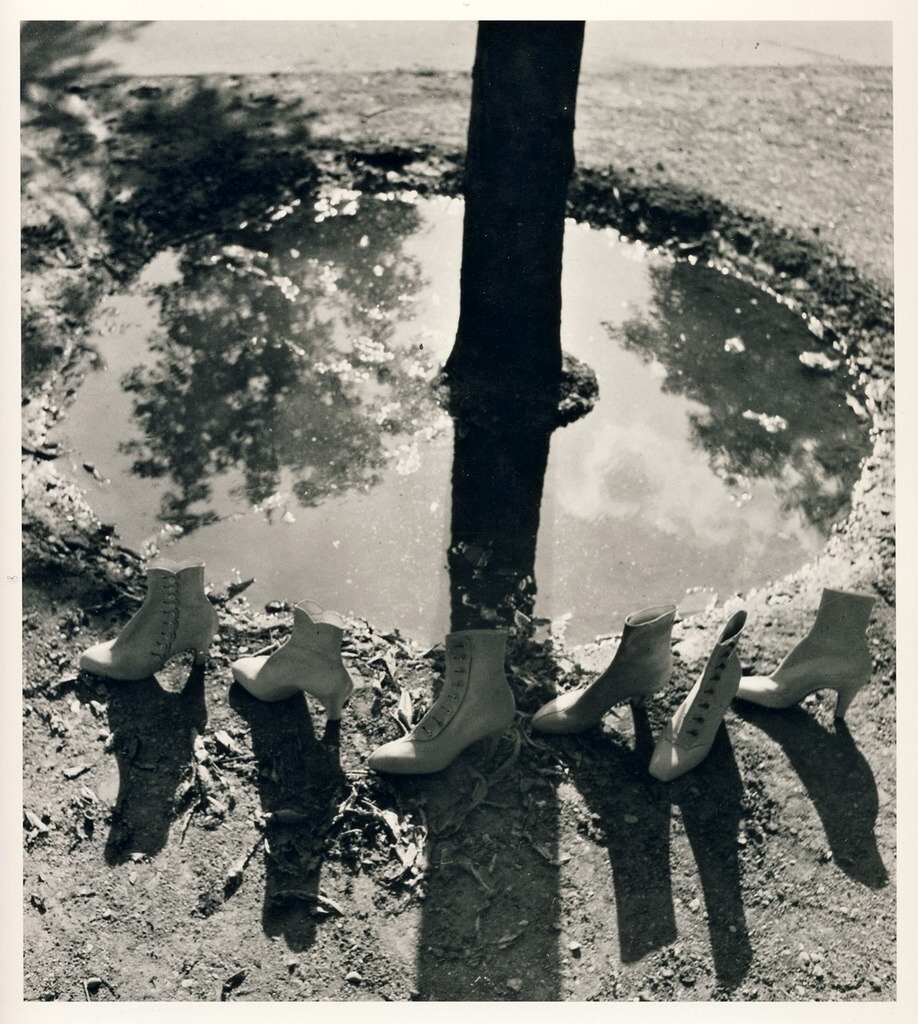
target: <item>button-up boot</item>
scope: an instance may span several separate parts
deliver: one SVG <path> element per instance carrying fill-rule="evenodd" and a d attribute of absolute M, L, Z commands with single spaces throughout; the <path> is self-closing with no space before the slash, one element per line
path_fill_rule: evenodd
<path fill-rule="evenodd" d="M 468 630 L 449 634 L 446 638 L 446 674 L 440 696 L 408 735 L 383 745 L 370 755 L 368 766 L 376 771 L 399 774 L 423 774 L 437 772 L 447 767 L 462 750 L 481 739 L 502 734 L 512 724 L 515 713 L 515 701 L 504 671 L 506 633 L 496 630 Z"/>
<path fill-rule="evenodd" d="M 195 663 L 203 663 L 212 639 L 218 628 L 217 614 L 204 592 L 204 563 L 197 561 L 178 563 L 163 559 L 147 568 L 147 592 L 144 602 L 116 639 L 97 644 L 83 653 L 80 659 L 80 668 L 100 676 L 127 681 L 144 679 L 158 671 L 175 655 L 188 651 L 194 652 Z"/>

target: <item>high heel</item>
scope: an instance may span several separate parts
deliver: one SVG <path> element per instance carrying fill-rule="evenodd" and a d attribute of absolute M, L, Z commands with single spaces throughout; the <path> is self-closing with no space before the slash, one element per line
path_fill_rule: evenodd
<path fill-rule="evenodd" d="M 821 689 L 834 689 L 837 694 L 835 717 L 842 719 L 855 696 L 869 680 L 872 672 L 872 660 L 865 635 L 874 602 L 872 595 L 827 589 L 822 594 L 816 619 L 808 634 L 788 654 L 772 675 L 743 677 L 737 693 L 738 698 L 772 709 L 784 709 L 796 704 L 809 694 Z"/>
<path fill-rule="evenodd" d="M 725 712 L 736 692 L 741 677 L 741 666 L 736 647 L 747 617 L 746 611 L 739 611 L 732 616 L 722 630 L 700 677 L 670 720 L 656 743 L 649 767 L 650 774 L 661 781 L 671 781 L 695 767 L 708 755 Z"/>
<path fill-rule="evenodd" d="M 367 766 L 375 771 L 398 774 L 428 774 L 444 769 L 467 747 L 487 737 L 498 738 L 512 724 L 515 714 L 515 701 L 504 672 L 505 633 L 497 630 L 469 630 L 449 634 L 446 638 L 446 676 L 441 693 L 430 709 L 408 735 L 383 745 L 370 755 Z"/>
<path fill-rule="evenodd" d="M 158 671 L 175 655 L 188 651 L 194 652 L 195 664 L 203 664 L 212 639 L 218 628 L 217 614 L 204 592 L 204 563 L 197 561 L 177 562 L 162 560 L 147 568 L 147 592 L 144 602 L 117 638 L 93 646 L 81 654 L 79 665 L 82 670 L 117 680 L 132 681 L 146 678 Z"/>
<path fill-rule="evenodd" d="M 588 686 L 561 695 L 542 706 L 532 718 L 532 728 L 536 731 L 555 734 L 579 733 L 599 723 L 612 706 L 627 700 L 638 707 L 646 698 L 664 687 L 672 674 L 671 634 L 676 612 L 675 605 L 668 604 L 647 608 L 626 617 L 621 641 L 610 664 L 604 672 Z"/>
<path fill-rule="evenodd" d="M 306 600 L 295 605 L 291 636 L 285 644 L 269 656 L 244 657 L 234 662 L 231 667 L 235 680 L 253 696 L 263 701 L 274 702 L 286 699 L 299 693 L 307 693 L 319 700 L 325 710 L 328 720 L 338 721 L 354 688 L 353 681 L 343 662 L 341 653 L 344 619 L 336 612 L 323 610 L 316 602 Z"/>

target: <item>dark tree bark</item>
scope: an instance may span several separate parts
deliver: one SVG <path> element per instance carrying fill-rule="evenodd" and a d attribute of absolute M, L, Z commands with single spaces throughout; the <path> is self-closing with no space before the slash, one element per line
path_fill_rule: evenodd
<path fill-rule="evenodd" d="M 561 365 L 560 331 L 562 246 L 567 188 L 574 164 L 573 139 L 575 106 L 584 28 L 583 22 L 481 22 L 478 30 L 465 175 L 465 207 L 459 322 L 455 345 L 445 367 L 454 412 L 473 406 L 486 413 L 511 406 L 518 416 L 552 422 L 557 405 Z"/>

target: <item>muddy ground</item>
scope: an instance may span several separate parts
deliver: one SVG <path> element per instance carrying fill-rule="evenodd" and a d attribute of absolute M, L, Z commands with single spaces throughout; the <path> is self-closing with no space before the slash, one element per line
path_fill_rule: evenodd
<path fill-rule="evenodd" d="M 222 628 L 204 669 L 174 661 L 154 679 L 119 685 L 78 674 L 79 651 L 120 628 L 143 594 L 142 564 L 59 475 L 46 435 L 87 369 L 84 336 L 94 308 L 164 247 L 247 209 L 261 210 L 321 180 L 369 190 L 458 191 L 469 94 L 468 75 L 420 74 L 136 80 L 95 84 L 85 68 L 43 84 L 27 81 L 23 146 L 23 755 L 24 996 L 28 1000 L 890 1000 L 895 998 L 895 620 L 893 462 L 891 74 L 886 68 L 631 70 L 583 80 L 571 214 L 674 251 L 714 259 L 818 319 L 824 348 L 844 355 L 855 410 L 872 421 L 872 444 L 844 522 L 836 527 L 821 557 L 792 576 L 678 625 L 674 682 L 636 721 L 625 710 L 584 736 L 547 741 L 529 736 L 528 717 L 549 695 L 587 679 L 612 657 L 615 640 L 572 651 L 562 641 L 512 637 L 506 666 L 520 707 L 516 724 L 494 751 L 471 751 L 440 776 L 395 781 L 366 773 L 365 754 L 400 731 L 396 710 L 429 702 L 444 656 L 357 620 L 349 624 L 345 656 L 361 684 L 337 732 L 311 701 L 262 706 L 230 684 L 229 661 L 284 637 L 290 613 L 252 608 L 226 581 L 212 581 Z M 727 610 L 740 603 L 750 611 L 742 652 L 745 672 L 770 671 L 807 628 L 825 585 L 872 593 L 874 675 L 841 724 L 833 722 L 831 692 L 780 714 L 734 703 L 709 760 L 675 784 L 657 783 L 645 772 L 652 740 L 697 674 Z"/>

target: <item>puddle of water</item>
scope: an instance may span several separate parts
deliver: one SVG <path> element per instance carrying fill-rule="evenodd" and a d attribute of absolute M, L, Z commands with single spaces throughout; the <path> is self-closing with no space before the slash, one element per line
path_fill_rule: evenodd
<path fill-rule="evenodd" d="M 432 644 L 450 629 L 450 593 L 446 552 L 450 542 L 452 423 L 431 399 L 429 382 L 450 351 L 457 318 L 462 206 L 460 200 L 360 196 L 341 192 L 272 209 L 264 220 L 156 257 L 133 289 L 114 297 L 97 319 L 93 344 L 100 355 L 57 434 L 96 511 L 130 545 L 169 544 L 171 558 L 204 557 L 211 581 L 257 578 L 247 592 L 253 603 L 309 597 Z M 844 368 L 825 374 L 800 362 L 799 354 L 821 348 L 800 317 L 760 292 L 708 268 L 669 261 L 606 232 L 570 223 L 565 240 L 563 347 L 596 370 L 601 400 L 585 418 L 551 436 L 535 562 L 536 616 L 567 621 L 567 637 L 576 643 L 618 630 L 625 613 L 671 599 L 688 611 L 792 571 L 821 549 L 831 524 L 841 515 L 867 445 L 867 430 L 845 403 Z M 88 461 L 109 483 L 93 480 L 80 466 Z"/>

